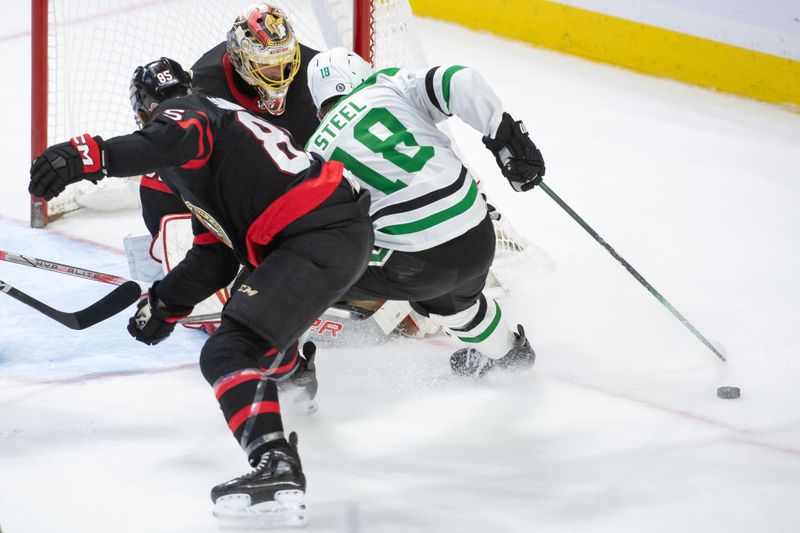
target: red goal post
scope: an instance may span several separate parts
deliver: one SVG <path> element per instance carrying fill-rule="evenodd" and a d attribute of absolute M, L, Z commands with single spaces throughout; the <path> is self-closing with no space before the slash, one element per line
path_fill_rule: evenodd
<path fill-rule="evenodd" d="M 136 127 L 129 107 L 127 85 L 134 68 L 140 64 L 164 56 L 172 57 L 188 68 L 206 51 L 225 39 L 227 30 L 239 12 L 253 2 L 246 0 L 31 0 L 32 55 L 31 68 L 31 159 L 39 154 L 49 145 L 86 132 L 106 137 L 128 133 Z M 420 68 L 425 64 L 421 46 L 412 26 L 410 8 L 407 0 L 271 0 L 270 3 L 283 9 L 302 43 L 321 50 L 337 45 L 351 47 L 378 68 L 389 66 Z M 90 205 L 95 208 L 113 210 L 136 203 L 135 187 L 118 179 L 106 178 L 99 188 L 89 183 L 72 185 L 60 197 L 49 203 L 39 198 L 31 197 L 30 226 L 41 228 L 64 214 Z M 108 191 L 97 199 L 90 199 L 103 191 Z"/>

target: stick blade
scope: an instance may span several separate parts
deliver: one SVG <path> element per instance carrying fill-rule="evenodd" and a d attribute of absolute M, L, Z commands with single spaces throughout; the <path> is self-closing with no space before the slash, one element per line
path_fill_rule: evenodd
<path fill-rule="evenodd" d="M 64 324 L 73 329 L 80 330 L 85 329 L 105 320 L 123 311 L 131 305 L 139 300 L 142 292 L 140 287 L 135 281 L 127 281 L 116 288 L 100 300 L 85 309 L 74 313 L 75 320 L 68 324 Z"/>

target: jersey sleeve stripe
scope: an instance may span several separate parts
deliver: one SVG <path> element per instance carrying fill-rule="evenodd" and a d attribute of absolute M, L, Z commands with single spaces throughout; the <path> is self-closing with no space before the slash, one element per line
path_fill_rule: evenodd
<path fill-rule="evenodd" d="M 383 217 L 391 215 L 415 210 L 440 200 L 454 194 L 463 187 L 467 174 L 467 169 L 462 166 L 461 172 L 457 179 L 452 183 L 442 188 L 404 202 L 393 204 L 377 211 L 371 216 L 373 222 Z"/>
<path fill-rule="evenodd" d="M 436 75 L 436 71 L 440 68 L 438 66 L 433 68 L 428 71 L 425 77 L 425 84 L 427 95 L 429 99 L 439 111 L 446 115 L 451 116 L 450 114 L 443 110 L 435 91 L 434 86 L 434 79 Z"/>
<path fill-rule="evenodd" d="M 467 68 L 463 66 L 452 66 L 445 71 L 442 77 L 442 93 L 446 104 L 449 109 L 450 101 L 450 86 L 453 75 L 459 71 Z"/>

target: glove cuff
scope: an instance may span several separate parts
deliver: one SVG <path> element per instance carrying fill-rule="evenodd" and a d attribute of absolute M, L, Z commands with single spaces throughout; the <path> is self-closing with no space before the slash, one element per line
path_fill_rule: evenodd
<path fill-rule="evenodd" d="M 173 306 L 169 306 L 160 296 L 157 291 L 157 287 L 160 283 L 160 279 L 152 285 L 148 293 L 148 302 L 153 316 L 165 322 L 172 323 L 188 316 L 194 307 Z"/>
<path fill-rule="evenodd" d="M 514 120 L 508 113 L 504 112 L 500 123 L 495 134 L 494 138 L 484 137 L 483 141 L 486 147 L 493 152 L 496 152 L 506 145 L 512 135 Z"/>
<path fill-rule="evenodd" d="M 80 156 L 83 167 L 83 174 L 90 178 L 100 179 L 107 175 L 105 161 L 105 145 L 103 139 L 99 136 L 92 137 L 87 133 L 71 138 L 70 143 Z"/>

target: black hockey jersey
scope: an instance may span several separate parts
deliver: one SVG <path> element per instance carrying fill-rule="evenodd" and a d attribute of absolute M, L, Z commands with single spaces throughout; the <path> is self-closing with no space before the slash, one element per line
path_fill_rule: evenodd
<path fill-rule="evenodd" d="M 307 65 L 317 51 L 301 44 L 301 66 L 287 93 L 285 110 L 282 115 L 276 116 L 269 113 L 262 107 L 256 90 L 249 86 L 235 71 L 226 53 L 226 43 L 222 42 L 204 54 L 192 67 L 192 88 L 195 93 L 224 99 L 236 103 L 251 112 L 265 118 L 270 122 L 289 131 L 299 146 L 304 146 L 319 124 L 314 103 L 307 86 Z M 155 174 L 142 176 L 140 190 L 144 221 L 151 235 L 157 235 L 162 217 L 169 214 L 187 211 L 181 201 L 175 197 L 169 187 Z"/>
<path fill-rule="evenodd" d="M 189 285 L 169 290 L 183 303 L 192 305 L 229 282 L 240 264 L 258 265 L 271 239 L 289 227 L 307 229 L 329 225 L 353 215 L 346 208 L 329 210 L 330 216 L 315 211 L 314 216 L 307 215 L 329 198 L 340 185 L 349 189 L 343 200 L 346 204 L 355 198 L 349 186 L 343 183 L 340 163 L 326 163 L 298 148 L 286 131 L 224 100 L 191 95 L 168 100 L 159 105 L 150 123 L 138 132 L 106 140 L 105 148 L 106 167 L 110 176 L 122 176 L 156 172 L 170 189 L 176 193 L 209 234 L 196 225 L 196 244 L 224 243 L 225 246 L 196 246 L 176 268 L 191 269 L 193 279 Z"/>

